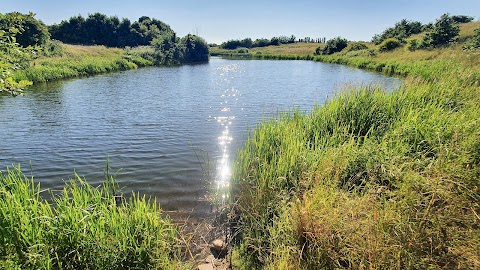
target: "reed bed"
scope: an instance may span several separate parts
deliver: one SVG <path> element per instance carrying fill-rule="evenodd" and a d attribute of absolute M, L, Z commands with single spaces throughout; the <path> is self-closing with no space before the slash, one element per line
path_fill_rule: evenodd
<path fill-rule="evenodd" d="M 116 186 L 113 176 L 107 176 L 105 183 L 99 188 L 93 187 L 78 176 L 68 182 L 60 194 L 51 195 L 32 179 L 26 178 L 22 173 L 20 167 L 15 167 L 0 173 L 0 268 L 5 269 L 178 269 L 186 267 L 179 263 L 180 248 L 176 229 L 168 219 L 161 216 L 161 211 L 155 201 L 134 193 L 128 200 L 115 194 Z M 46 195 L 52 198 L 48 201 L 41 198 Z"/>
<path fill-rule="evenodd" d="M 297 111 L 286 112 L 273 119 L 264 122 L 252 131 L 244 147 L 238 152 L 233 174 L 232 201 L 230 211 L 234 248 L 232 256 L 235 266 L 240 269 L 461 269 L 480 269 L 480 121 L 480 74 L 478 52 L 461 51 L 460 46 L 455 47 L 424 52 L 408 52 L 401 50 L 369 57 L 340 55 L 315 56 L 314 60 L 342 64 L 407 76 L 405 83 L 399 90 L 389 93 L 377 87 L 346 88 L 335 97 L 306 115 Z"/>

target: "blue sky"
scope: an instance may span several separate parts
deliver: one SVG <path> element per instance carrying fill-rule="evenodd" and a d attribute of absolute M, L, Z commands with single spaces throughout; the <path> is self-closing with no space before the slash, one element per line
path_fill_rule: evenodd
<path fill-rule="evenodd" d="M 280 35 L 294 35 L 298 38 L 307 36 L 332 38 L 340 35 L 350 40 L 370 40 L 373 35 L 379 33 L 401 19 L 417 20 L 426 23 L 433 21 L 444 13 L 474 16 L 476 21 L 480 19 L 480 0 L 348 0 L 294 0 L 290 1 L 258 0 L 229 1 L 209 0 L 138 0 L 134 1 L 82 0 L 77 1 L 55 0 L 1 0 L 0 13 L 15 11 L 26 13 L 31 11 L 37 14 L 36 18 L 48 24 L 57 23 L 72 16 L 80 14 L 86 17 L 89 13 L 100 12 L 110 16 L 116 15 L 121 18 L 128 18 L 133 21 L 144 15 L 157 18 L 168 24 L 181 36 L 191 33 L 198 34 L 210 42 L 220 43 L 227 40 L 249 37 L 254 38 L 269 38 Z"/>

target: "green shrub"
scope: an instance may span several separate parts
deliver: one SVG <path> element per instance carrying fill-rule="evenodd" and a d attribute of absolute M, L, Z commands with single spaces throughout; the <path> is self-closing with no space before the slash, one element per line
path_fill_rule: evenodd
<path fill-rule="evenodd" d="M 418 49 L 419 49 L 420 44 L 419 43 L 417 39 L 413 38 L 412 39 L 408 39 L 406 44 L 405 47 L 406 49 L 410 51 L 414 51 Z"/>
<path fill-rule="evenodd" d="M 362 42 L 350 42 L 345 49 L 345 51 L 349 52 L 354 51 L 365 50 L 369 48 Z"/>
<path fill-rule="evenodd" d="M 400 47 L 401 44 L 400 44 L 399 40 L 398 40 L 394 38 L 389 38 L 385 40 L 379 45 L 378 49 L 380 52 L 384 52 L 391 51 L 399 47 Z"/>
<path fill-rule="evenodd" d="M 474 34 L 465 44 L 463 48 L 466 49 L 480 49 L 480 28 L 474 30 Z"/>
<path fill-rule="evenodd" d="M 339 37 L 332 39 L 328 40 L 323 48 L 319 46 L 316 50 L 316 54 L 319 55 L 329 55 L 334 53 L 339 52 L 346 48 L 348 44 L 348 40 L 340 37 Z"/>

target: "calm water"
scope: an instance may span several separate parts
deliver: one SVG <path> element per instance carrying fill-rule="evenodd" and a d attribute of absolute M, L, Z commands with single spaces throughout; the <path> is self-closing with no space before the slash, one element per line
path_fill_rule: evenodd
<path fill-rule="evenodd" d="M 24 97 L 0 97 L 0 171 L 13 164 L 20 164 L 27 175 L 34 175 L 44 188 L 60 189 L 75 172 L 95 185 L 102 182 L 107 156 L 114 172 L 120 169 L 117 179 L 124 192 L 136 191 L 155 196 L 164 209 L 200 212 L 209 211 L 203 199 L 210 186 L 220 188 L 228 186 L 231 163 L 236 149 L 242 145 L 249 131 L 264 118 L 274 115 L 277 111 L 296 107 L 308 112 L 316 103 L 322 104 L 345 84 L 379 84 L 393 90 L 402 83 L 397 79 L 337 65 L 322 64 L 309 61 L 249 61 L 216 59 L 212 58 L 209 64 L 163 68 L 148 68 L 37 86 Z"/>

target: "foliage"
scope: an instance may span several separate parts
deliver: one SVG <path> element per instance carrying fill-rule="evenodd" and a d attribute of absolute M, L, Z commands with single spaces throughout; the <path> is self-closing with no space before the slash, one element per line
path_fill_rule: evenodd
<path fill-rule="evenodd" d="M 257 39 L 253 42 L 251 38 L 246 38 L 242 40 L 230 40 L 221 44 L 220 47 L 224 49 L 229 49 L 231 50 L 236 49 L 240 47 L 248 48 L 263 47 L 269 46 L 271 45 L 278 46 L 282 44 L 291 44 L 296 42 L 296 37 L 292 35 L 293 36 L 287 37 L 289 36 L 283 36 L 273 37 L 270 39 L 261 38 L 263 39 Z"/>
<path fill-rule="evenodd" d="M 393 50 L 401 46 L 400 41 L 394 38 L 387 38 L 389 39 L 385 39 L 380 45 L 379 43 L 378 49 L 380 52 L 384 52 Z"/>
<path fill-rule="evenodd" d="M 180 268 L 176 229 L 169 220 L 161 217 L 161 212 L 156 202 L 136 194 L 127 199 L 115 193 L 116 185 L 114 178 L 107 173 L 105 183 L 99 188 L 94 188 L 78 176 L 68 182 L 62 192 L 51 196 L 51 202 L 41 199 L 41 193 L 47 195 L 34 180 L 24 177 L 19 167 L 0 173 L 0 267 L 10 269 L 176 269 Z"/>
<path fill-rule="evenodd" d="M 378 45 L 388 38 L 394 38 L 402 42 L 407 38 L 414 34 L 418 34 L 418 33 L 422 32 L 422 24 L 417 21 L 411 21 L 404 19 L 395 24 L 394 27 L 388 28 L 381 33 L 383 34 L 376 35 L 372 38 L 372 42 L 376 45 Z"/>
<path fill-rule="evenodd" d="M 20 25 L 23 15 L 16 13 L 5 14 L 7 15 L 0 14 L 0 21 L 4 22 L 8 21 L 8 25 L 4 25 L 2 30 L 0 30 L 0 94 L 6 93 L 13 95 L 20 95 L 25 87 L 31 84 L 31 82 L 26 80 L 18 80 L 14 79 L 13 74 L 16 70 L 22 69 L 27 62 L 33 58 L 33 53 L 30 48 L 27 49 L 20 46 L 16 41 L 16 36 L 22 31 Z"/>
<path fill-rule="evenodd" d="M 368 68 L 378 66 L 379 70 L 411 75 L 400 90 L 389 93 L 374 87 L 364 87 L 349 89 L 306 115 L 297 111 L 283 113 L 277 118 L 264 122 L 252 132 L 243 149 L 238 152 L 234 169 L 232 197 L 234 202 L 231 214 L 237 245 L 234 252 L 237 260 L 236 265 L 245 269 L 335 269 L 339 268 L 362 269 L 475 269 L 479 267 L 480 231 L 478 181 L 480 166 L 478 151 L 480 143 L 479 135 L 478 82 L 480 71 L 477 57 L 457 50 L 439 50 L 408 52 L 399 49 L 391 54 L 381 54 L 374 58 L 358 57 L 349 58 L 341 55 L 317 56 L 316 59 Z M 442 55 L 443 59 L 435 59 L 432 55 Z"/>
<path fill-rule="evenodd" d="M 474 30 L 474 35 L 468 40 L 464 46 L 464 49 L 480 49 L 480 28 Z"/>
<path fill-rule="evenodd" d="M 182 63 L 188 63 L 207 62 L 209 55 L 209 47 L 204 39 L 195 35 L 189 34 L 180 40 L 181 45 L 184 49 Z"/>
<path fill-rule="evenodd" d="M 452 18 L 452 20 L 457 23 L 465 23 L 472 22 L 474 19 L 474 17 L 463 15 L 454 15 L 450 17 Z"/>
<path fill-rule="evenodd" d="M 459 28 L 455 21 L 448 14 L 444 14 L 436 21 L 431 32 L 430 32 L 424 37 L 422 41 L 426 46 L 431 47 L 436 47 L 446 45 L 453 41 L 455 37 L 459 34 Z"/>
<path fill-rule="evenodd" d="M 94 13 L 85 18 L 80 15 L 72 17 L 67 21 L 65 20 L 58 24 L 53 25 L 49 27 L 53 39 L 59 40 L 65 43 L 87 45 L 102 45 L 110 47 L 121 47 L 130 46 L 149 45 L 151 41 L 166 33 L 173 33 L 172 29 L 168 25 L 157 19 L 144 16 L 132 23 L 126 18 L 121 20 L 115 16 L 109 17 L 100 13 Z"/>
<path fill-rule="evenodd" d="M 360 42 L 350 42 L 345 49 L 345 51 L 349 52 L 354 51 L 365 50 L 369 48 L 364 44 L 366 43 Z"/>
<path fill-rule="evenodd" d="M 419 39 L 413 38 L 409 39 L 408 38 L 405 48 L 410 51 L 414 51 L 420 48 L 420 44 L 418 40 Z"/>
<path fill-rule="evenodd" d="M 23 47 L 36 46 L 42 46 L 46 44 L 50 39 L 50 35 L 47 28 L 43 23 L 39 21 L 34 18 L 35 14 L 31 13 L 27 14 L 22 14 L 18 12 L 12 12 L 2 15 L 0 18 L 0 30 L 8 32 L 12 27 L 18 29 L 19 31 L 16 36 L 16 41 L 19 45 Z"/>
<path fill-rule="evenodd" d="M 336 38 L 328 40 L 323 48 L 321 47 L 317 48 L 316 53 L 318 55 L 329 55 L 334 53 L 339 52 L 346 48 L 348 44 L 348 40 L 340 37 L 336 37 Z"/>
<path fill-rule="evenodd" d="M 154 55 L 151 55 L 152 59 L 158 64 L 175 64 L 186 63 L 207 62 L 209 55 L 209 48 L 205 40 L 195 35 L 188 34 L 188 35 L 180 39 L 176 37 L 174 33 L 167 33 L 157 38 L 152 41 L 152 45 L 155 49 Z"/>

